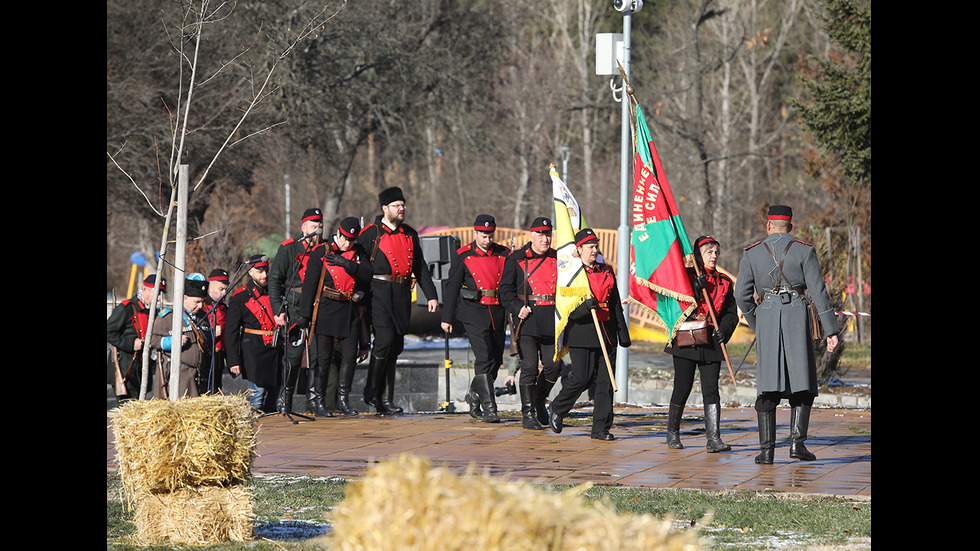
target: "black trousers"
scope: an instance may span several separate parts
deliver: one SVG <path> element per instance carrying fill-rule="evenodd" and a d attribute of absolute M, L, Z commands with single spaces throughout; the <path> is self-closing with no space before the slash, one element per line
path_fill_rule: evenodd
<path fill-rule="evenodd" d="M 674 356 L 673 360 L 674 372 L 674 386 L 670 400 L 672 404 L 683 406 L 691 394 L 695 377 L 695 369 L 700 372 L 702 396 L 704 405 L 720 403 L 719 380 L 721 367 L 719 362 L 699 362 L 690 359 Z"/>
<path fill-rule="evenodd" d="M 358 340 L 357 336 L 342 338 L 317 334 L 317 368 L 320 375 L 325 381 L 323 403 L 328 412 L 336 407 L 336 400 L 339 381 L 339 368 L 342 363 L 347 362 L 352 366 L 356 365 L 358 349 Z"/>
<path fill-rule="evenodd" d="M 581 394 L 595 384 L 592 432 L 594 434 L 605 432 L 611 428 L 613 420 L 613 391 L 610 377 L 601 348 L 570 348 L 571 370 L 563 380 L 560 392 L 551 403 L 552 412 L 563 418 L 570 411 Z M 615 348 L 609 351 L 610 364 L 615 365 Z"/>
<path fill-rule="evenodd" d="M 474 375 L 481 375 L 486 374 L 490 375 L 491 382 L 495 380 L 503 361 L 503 354 L 505 346 L 505 338 L 503 330 L 465 322 L 463 326 L 474 354 Z"/>
<path fill-rule="evenodd" d="M 559 365 L 554 361 L 555 343 L 554 336 L 543 337 L 519 335 L 518 348 L 520 355 L 520 369 L 519 384 L 524 385 L 534 384 L 538 379 L 539 374 L 538 367 L 539 361 L 542 366 L 540 374 L 545 380 L 555 383 L 561 376 Z"/>
<path fill-rule="evenodd" d="M 803 391 L 789 395 L 779 392 L 764 392 L 757 397 L 755 408 L 758 413 L 769 413 L 774 412 L 782 399 L 787 399 L 792 407 L 807 406 L 811 407 L 817 394 L 809 391 Z"/>

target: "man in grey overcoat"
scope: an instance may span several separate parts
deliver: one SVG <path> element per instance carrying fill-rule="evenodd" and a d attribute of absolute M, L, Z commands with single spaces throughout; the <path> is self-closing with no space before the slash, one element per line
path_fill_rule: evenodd
<path fill-rule="evenodd" d="M 759 428 L 760 452 L 754 461 L 761 464 L 772 464 L 775 445 L 775 410 L 781 399 L 788 398 L 791 406 L 790 433 L 790 457 L 802 460 L 814 460 L 815 456 L 805 448 L 811 407 L 818 391 L 812 322 L 808 310 L 808 302 L 812 301 L 826 340 L 827 351 L 832 352 L 837 346 L 839 329 L 814 246 L 792 238 L 792 209 L 783 205 L 772 205 L 768 214 L 766 239 L 746 248 L 740 266 L 734 293 L 736 302 L 757 338 L 757 397 L 756 406 Z"/>

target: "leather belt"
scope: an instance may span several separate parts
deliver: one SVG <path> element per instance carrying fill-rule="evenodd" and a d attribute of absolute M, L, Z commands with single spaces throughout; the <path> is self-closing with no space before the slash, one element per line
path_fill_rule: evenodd
<path fill-rule="evenodd" d="M 380 274 L 375 274 L 372 278 L 379 280 L 406 285 L 411 283 L 412 278 L 407 276 L 399 276 Z"/>
<path fill-rule="evenodd" d="M 556 295 L 538 295 L 518 295 L 518 298 L 523 301 L 531 300 L 536 302 L 539 301 L 547 301 L 554 302 L 556 298 Z"/>
<path fill-rule="evenodd" d="M 486 297 L 496 298 L 498 295 L 498 291 L 496 290 L 478 290 L 479 294 Z"/>
<path fill-rule="evenodd" d="M 275 332 L 272 330 L 262 330 L 258 329 L 242 328 L 245 333 L 260 335 L 265 336 L 272 336 Z"/>
<path fill-rule="evenodd" d="M 351 299 L 352 293 L 348 292 L 344 292 L 339 290 L 327 287 L 323 287 L 321 295 L 322 297 L 334 300 L 338 300 L 342 301 Z"/>

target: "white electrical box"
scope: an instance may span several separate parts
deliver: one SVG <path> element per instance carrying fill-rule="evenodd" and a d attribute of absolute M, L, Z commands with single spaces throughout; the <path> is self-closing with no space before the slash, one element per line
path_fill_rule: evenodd
<path fill-rule="evenodd" d="M 625 56 L 625 46 L 624 35 L 621 33 L 600 33 L 596 35 L 596 64 L 595 75 L 618 75 L 620 74 L 617 62 L 623 63 Z"/>

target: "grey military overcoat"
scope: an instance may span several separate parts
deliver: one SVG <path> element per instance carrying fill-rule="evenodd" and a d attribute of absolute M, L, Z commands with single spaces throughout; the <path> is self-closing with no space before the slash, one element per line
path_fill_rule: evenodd
<path fill-rule="evenodd" d="M 838 324 L 826 287 L 814 247 L 795 239 L 787 233 L 773 233 L 761 242 L 746 248 L 740 266 L 734 293 L 737 305 L 757 337 L 757 393 L 779 392 L 785 395 L 800 392 L 817 392 L 816 362 L 806 302 L 794 291 L 787 296 L 767 292 L 778 284 L 785 288 L 805 289 L 816 309 L 825 336 L 838 334 Z M 783 259 L 782 272 L 785 277 L 780 283 L 779 259 Z M 757 306 L 755 295 L 763 299 Z"/>

